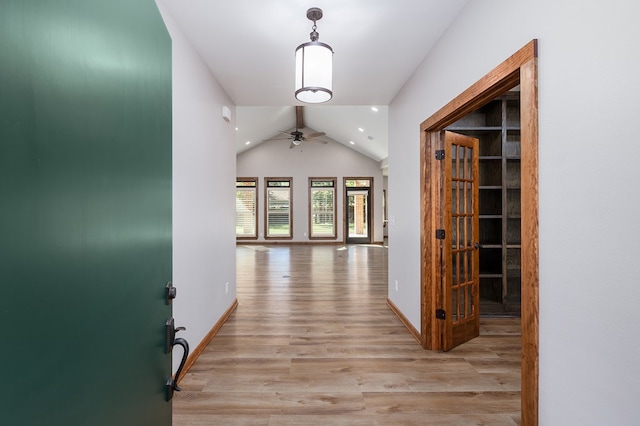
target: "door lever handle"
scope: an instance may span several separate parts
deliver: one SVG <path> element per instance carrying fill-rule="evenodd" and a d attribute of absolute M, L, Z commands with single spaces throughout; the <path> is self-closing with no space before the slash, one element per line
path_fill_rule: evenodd
<path fill-rule="evenodd" d="M 170 353 L 175 343 L 176 337 L 176 332 L 186 330 L 186 327 L 175 327 L 175 322 L 173 316 L 167 319 L 165 326 L 165 353 Z"/>
<path fill-rule="evenodd" d="M 174 377 L 169 378 L 166 383 L 166 398 L 168 402 L 172 399 L 174 391 L 181 391 L 181 389 L 177 384 L 189 354 L 189 346 L 187 341 L 183 338 L 176 338 L 174 341 L 172 346 L 180 345 L 183 349 L 183 353 L 181 361 L 179 366 Z"/>

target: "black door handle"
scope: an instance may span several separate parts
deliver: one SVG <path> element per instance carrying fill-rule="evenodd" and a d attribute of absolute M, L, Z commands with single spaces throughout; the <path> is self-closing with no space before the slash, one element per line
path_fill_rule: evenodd
<path fill-rule="evenodd" d="M 165 353 L 170 353 L 172 350 L 176 337 L 175 337 L 177 332 L 183 330 L 187 329 L 184 327 L 175 327 L 174 317 L 167 318 L 165 325 Z"/>
<path fill-rule="evenodd" d="M 166 389 L 167 401 L 170 401 L 172 399 L 174 391 L 181 391 L 181 389 L 177 384 L 189 354 L 189 346 L 187 341 L 183 338 L 176 338 L 173 345 L 174 346 L 178 345 L 183 347 L 183 353 L 181 361 L 175 376 L 168 379 L 166 385 Z"/>
<path fill-rule="evenodd" d="M 183 348 L 183 355 L 178 369 L 174 377 L 170 377 L 167 381 L 165 386 L 166 388 L 166 400 L 169 401 L 172 399 L 174 391 L 180 391 L 181 389 L 177 384 L 189 354 L 189 346 L 187 341 L 183 338 L 175 338 L 176 332 L 187 329 L 184 327 L 174 327 L 174 320 L 171 316 L 166 322 L 165 327 L 166 344 L 165 349 L 165 353 L 169 353 L 172 352 L 174 346 L 178 345 Z"/>
<path fill-rule="evenodd" d="M 176 288 L 175 288 L 171 282 L 166 283 L 165 292 L 166 304 L 168 305 L 172 303 L 172 300 L 176 298 L 177 292 Z"/>

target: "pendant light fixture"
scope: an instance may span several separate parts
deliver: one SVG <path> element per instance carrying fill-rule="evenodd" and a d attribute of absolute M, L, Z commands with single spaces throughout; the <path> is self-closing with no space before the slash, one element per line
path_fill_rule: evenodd
<path fill-rule="evenodd" d="M 307 10 L 307 18 L 313 22 L 312 31 L 310 34 L 311 41 L 302 44 L 296 48 L 295 55 L 295 97 L 300 101 L 307 103 L 320 103 L 328 101 L 332 98 L 332 63 L 333 49 L 328 45 L 318 41 L 319 37 L 316 22 L 322 18 L 323 14 L 322 9 L 314 7 Z"/>

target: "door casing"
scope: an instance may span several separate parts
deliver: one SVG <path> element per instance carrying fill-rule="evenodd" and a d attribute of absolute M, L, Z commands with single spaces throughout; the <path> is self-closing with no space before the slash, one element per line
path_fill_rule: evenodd
<path fill-rule="evenodd" d="M 436 246 L 435 231 L 438 225 L 432 206 L 439 199 L 434 192 L 435 178 L 429 169 L 429 159 L 434 157 L 433 142 L 439 132 L 474 110 L 519 84 L 521 93 L 521 168 L 522 284 L 521 328 L 522 342 L 521 420 L 523 425 L 538 425 L 538 383 L 539 321 L 538 180 L 538 99 L 537 74 L 538 43 L 535 38 L 421 124 L 421 331 L 421 343 L 425 349 L 437 349 L 439 335 L 438 324 L 435 318 L 436 285 L 434 272 L 436 264 L 435 250 Z"/>
<path fill-rule="evenodd" d="M 367 238 L 360 241 L 351 241 L 355 244 L 367 244 L 372 242 L 373 236 L 373 208 L 374 204 L 373 195 L 374 181 L 373 177 L 344 177 L 343 181 L 344 195 L 344 217 L 343 215 L 344 240 L 345 244 L 349 243 L 348 202 L 348 192 L 350 189 L 359 190 L 368 190 L 367 223 Z M 346 183 L 351 180 L 369 180 L 369 187 L 347 187 Z"/>

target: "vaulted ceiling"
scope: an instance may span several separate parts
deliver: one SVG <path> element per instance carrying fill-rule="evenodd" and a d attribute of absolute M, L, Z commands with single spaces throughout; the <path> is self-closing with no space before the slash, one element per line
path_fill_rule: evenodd
<path fill-rule="evenodd" d="M 321 7 L 325 15 L 316 25 L 322 41 L 334 49 L 333 99 L 324 104 L 304 105 L 304 120 L 307 128 L 326 133 L 327 137 L 377 160 L 385 159 L 388 153 L 387 106 L 450 24 L 467 0 L 244 0 L 223 1 L 202 0 L 158 0 L 170 13 L 236 105 L 237 147 L 238 153 L 295 128 L 295 105 L 303 105 L 294 98 L 294 51 L 297 46 L 308 41 L 312 23 L 305 16 L 309 7 Z M 288 141 L 282 141 L 283 149 L 288 146 Z"/>

